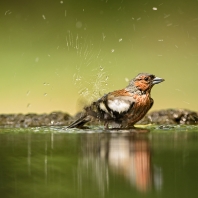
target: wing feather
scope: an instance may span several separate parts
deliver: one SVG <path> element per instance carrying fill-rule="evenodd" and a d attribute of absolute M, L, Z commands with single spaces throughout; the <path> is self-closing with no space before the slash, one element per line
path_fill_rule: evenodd
<path fill-rule="evenodd" d="M 132 95 L 132 94 L 125 90 L 119 90 L 114 92 L 113 92 L 110 94 L 109 95 L 107 103 L 109 109 L 114 112 L 118 112 L 119 114 L 123 112 L 127 112 L 131 107 L 134 103 L 135 101 Z"/>

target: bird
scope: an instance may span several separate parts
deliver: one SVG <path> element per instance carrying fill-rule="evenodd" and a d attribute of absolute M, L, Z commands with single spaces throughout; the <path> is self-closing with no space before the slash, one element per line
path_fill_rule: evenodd
<path fill-rule="evenodd" d="M 134 128 L 134 124 L 143 118 L 153 105 L 154 101 L 151 97 L 151 90 L 154 85 L 160 83 L 164 81 L 164 79 L 148 73 L 140 73 L 135 77 L 129 81 L 129 84 L 123 89 L 118 90 L 110 92 L 106 94 L 97 100 L 91 103 L 91 105 L 84 107 L 84 111 L 81 115 L 79 119 L 70 124 L 67 128 L 84 128 L 85 123 L 92 121 L 97 120 L 104 123 L 104 128 L 109 130 L 109 124 L 115 128 L 125 129 L 126 128 Z"/>

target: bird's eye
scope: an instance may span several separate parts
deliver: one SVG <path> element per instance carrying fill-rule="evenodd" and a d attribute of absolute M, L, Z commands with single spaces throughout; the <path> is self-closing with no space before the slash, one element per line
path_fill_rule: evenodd
<path fill-rule="evenodd" d="M 145 77 L 144 80 L 147 81 L 150 79 L 147 77 Z"/>

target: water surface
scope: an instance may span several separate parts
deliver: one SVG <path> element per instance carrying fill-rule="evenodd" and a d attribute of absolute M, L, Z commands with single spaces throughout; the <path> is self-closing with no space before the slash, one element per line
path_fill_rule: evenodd
<path fill-rule="evenodd" d="M 198 193 L 197 183 L 198 179 L 198 127 L 179 127 L 160 129 L 154 126 L 150 128 L 150 133 L 140 133 L 142 134 L 122 132 L 106 132 L 98 129 L 86 130 L 72 130 L 66 131 L 65 128 L 55 127 L 51 128 L 5 129 L 0 129 L 0 194 L 4 197 L 79 197 L 87 198 L 91 197 L 113 197 L 111 198 L 124 197 L 196 197 Z"/>

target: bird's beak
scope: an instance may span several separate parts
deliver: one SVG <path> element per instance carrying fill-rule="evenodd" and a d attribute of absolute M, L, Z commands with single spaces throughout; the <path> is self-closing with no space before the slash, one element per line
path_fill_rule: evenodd
<path fill-rule="evenodd" d="M 155 77 L 152 82 L 153 86 L 154 84 L 158 84 L 166 80 L 163 79 L 158 77 Z"/>

